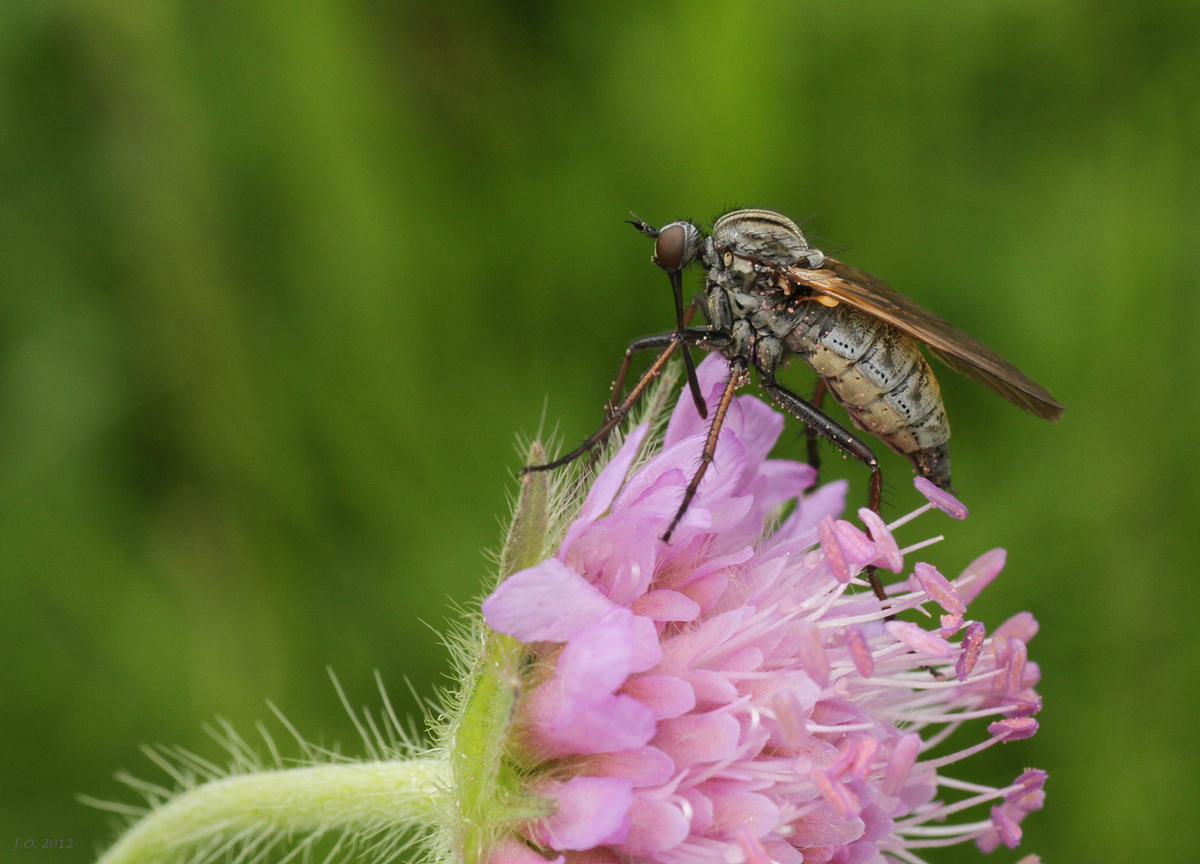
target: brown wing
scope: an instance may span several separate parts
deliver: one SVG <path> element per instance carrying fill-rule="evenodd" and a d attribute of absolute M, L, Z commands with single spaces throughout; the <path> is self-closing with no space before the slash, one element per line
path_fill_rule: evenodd
<path fill-rule="evenodd" d="M 1050 393 L 978 340 L 889 287 L 886 283 L 863 271 L 831 258 L 826 258 L 821 270 L 793 267 L 788 272 L 789 279 L 866 313 L 925 343 L 935 355 L 953 369 L 982 384 L 1016 405 L 1044 419 L 1057 422 L 1065 409 Z"/>

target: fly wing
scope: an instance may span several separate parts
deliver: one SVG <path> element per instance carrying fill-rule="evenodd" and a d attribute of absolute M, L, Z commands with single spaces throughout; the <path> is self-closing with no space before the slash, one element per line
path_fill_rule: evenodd
<path fill-rule="evenodd" d="M 815 270 L 793 267 L 787 273 L 789 280 L 844 303 L 884 322 L 926 344 L 935 355 L 953 369 L 982 384 L 1009 401 L 1041 418 L 1057 422 L 1065 409 L 1050 393 L 978 340 L 891 288 L 884 282 L 865 272 L 832 258 L 826 258 L 821 269 Z"/>

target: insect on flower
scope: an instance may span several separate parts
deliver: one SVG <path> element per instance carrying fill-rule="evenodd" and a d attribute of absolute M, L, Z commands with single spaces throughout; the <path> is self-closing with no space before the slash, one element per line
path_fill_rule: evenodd
<path fill-rule="evenodd" d="M 750 367 L 757 369 L 761 386 L 779 407 L 807 425 L 809 463 L 818 467 L 817 437 L 824 437 L 871 469 L 868 507 L 878 514 L 882 493 L 882 476 L 877 457 L 862 439 L 821 411 L 826 391 L 846 408 L 855 426 L 874 435 L 911 462 L 916 474 L 950 491 L 949 427 L 938 384 L 919 342 L 948 365 L 1042 419 L 1057 421 L 1064 409 L 1050 393 L 982 343 L 869 274 L 813 249 L 799 228 L 790 218 L 769 210 L 743 208 L 720 216 L 708 237 L 693 221 L 677 221 L 657 230 L 636 217 L 630 224 L 656 241 L 653 262 L 668 274 L 673 289 L 677 322 L 675 330 L 634 340 L 629 346 L 613 389 L 605 423 L 578 448 L 551 462 L 525 470 L 547 470 L 567 464 L 600 444 L 623 419 L 672 355 L 681 348 L 692 397 L 702 418 L 707 412 L 688 346 L 718 351 L 729 361 L 729 376 L 711 422 L 702 459 L 662 540 L 668 541 L 693 500 L 715 452 L 719 432 L 734 393 L 747 382 Z M 792 353 L 800 357 L 819 375 L 815 395 L 810 402 L 780 384 L 774 375 Z M 705 291 L 684 313 L 681 272 L 695 262 L 705 270 Z M 659 356 L 626 396 L 621 395 L 633 353 L 649 349 L 662 349 Z M 701 308 L 709 323 L 701 327 L 687 326 L 693 309 Z M 872 587 L 882 600 L 882 587 L 871 571 Z"/>

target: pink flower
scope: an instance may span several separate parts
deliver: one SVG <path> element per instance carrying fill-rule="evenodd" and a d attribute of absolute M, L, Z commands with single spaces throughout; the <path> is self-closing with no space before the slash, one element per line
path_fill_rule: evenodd
<path fill-rule="evenodd" d="M 532 791 L 553 803 L 494 842 L 490 857 L 495 864 L 553 859 L 570 862 L 638 861 L 680 864 L 919 862 L 918 849 L 974 840 L 983 851 L 1019 843 L 1023 816 L 1042 806 L 1044 773 L 1030 770 L 999 790 L 953 780 L 943 769 L 994 743 L 1029 737 L 1036 729 L 1038 671 L 1025 650 L 1038 625 L 1024 612 L 992 632 L 966 617 L 968 604 L 1004 566 L 1003 550 L 985 553 L 955 580 L 922 562 L 879 603 L 859 575 L 870 563 L 900 573 L 916 546 L 901 550 L 891 531 L 935 506 L 961 519 L 967 510 L 943 491 L 923 489 L 932 503 L 887 527 L 875 513 L 858 511 L 866 531 L 840 519 L 847 487 L 839 482 L 812 489 L 816 473 L 806 465 L 766 458 L 783 426 L 783 417 L 755 397 L 742 396 L 730 408 L 712 467 L 668 546 L 659 539 L 671 521 L 703 446 L 706 427 L 687 397 L 677 402 L 658 455 L 631 474 L 648 430 L 638 426 L 596 479 L 554 556 L 508 577 L 482 605 L 487 625 L 524 643 L 526 656 L 511 748 Z M 921 758 L 967 722 L 989 720 L 984 739 L 937 758 Z M 715 405 L 726 367 L 712 356 L 699 367 L 704 392 Z M 930 628 L 894 617 L 914 608 L 940 616 Z M 979 822 L 948 822 L 969 807 L 981 812 Z M 782 520 L 779 511 L 804 488 L 809 490 Z"/>

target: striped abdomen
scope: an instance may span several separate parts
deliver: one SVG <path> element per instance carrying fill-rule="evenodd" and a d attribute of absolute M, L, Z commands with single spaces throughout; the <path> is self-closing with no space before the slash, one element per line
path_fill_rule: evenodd
<path fill-rule="evenodd" d="M 825 381 L 835 398 L 844 405 L 857 427 L 871 433 L 911 461 L 918 474 L 947 489 L 950 485 L 949 427 L 936 378 L 916 342 L 895 329 L 844 304 L 829 307 L 813 302 L 784 340 L 789 348 L 803 358 Z"/>

